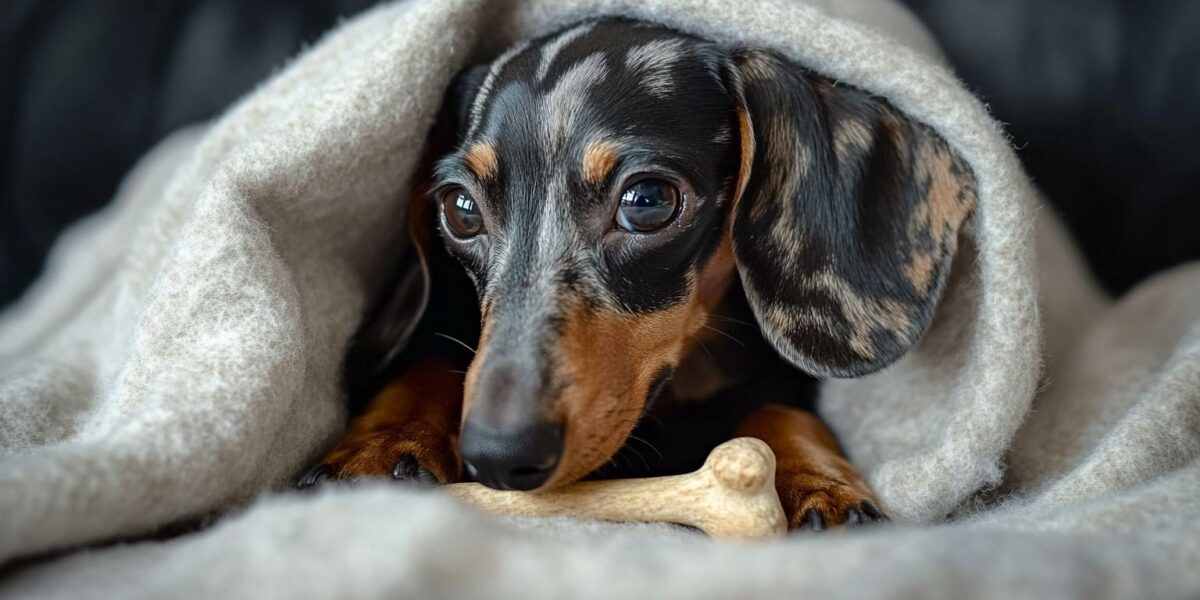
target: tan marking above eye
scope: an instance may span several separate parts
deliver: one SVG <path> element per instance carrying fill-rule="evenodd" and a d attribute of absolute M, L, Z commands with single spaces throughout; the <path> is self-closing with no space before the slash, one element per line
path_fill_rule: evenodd
<path fill-rule="evenodd" d="M 606 179 L 619 160 L 619 148 L 617 144 L 609 140 L 594 140 L 588 144 L 584 152 L 582 162 L 582 172 L 584 180 L 589 183 L 600 183 Z"/>
<path fill-rule="evenodd" d="M 499 158 L 494 145 L 489 142 L 476 142 L 465 152 L 464 159 L 467 166 L 478 179 L 485 181 L 493 179 L 497 175 L 499 168 Z"/>

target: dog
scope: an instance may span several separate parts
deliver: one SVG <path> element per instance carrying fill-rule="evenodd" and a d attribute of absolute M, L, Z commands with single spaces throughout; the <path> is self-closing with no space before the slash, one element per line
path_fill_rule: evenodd
<path fill-rule="evenodd" d="M 298 484 L 376 476 L 432 484 L 471 479 L 494 488 L 541 491 L 585 478 L 670 474 L 697 468 L 710 448 L 735 435 L 763 439 L 777 455 L 777 489 L 791 529 L 816 530 L 888 519 L 881 504 L 812 409 L 819 379 L 870 375 L 902 357 L 928 329 L 977 196 L 972 172 L 934 132 L 876 96 L 818 75 L 764 49 L 723 45 L 654 24 L 601 18 L 516 46 L 489 64 L 468 68 L 450 85 L 409 213 L 414 252 L 353 341 L 345 369 L 351 397 L 364 399 L 345 436 Z"/>

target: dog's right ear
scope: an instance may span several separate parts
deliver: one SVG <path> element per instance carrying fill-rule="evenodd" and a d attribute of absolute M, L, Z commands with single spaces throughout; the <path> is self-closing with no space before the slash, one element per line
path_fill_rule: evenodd
<path fill-rule="evenodd" d="M 489 65 L 478 65 L 466 69 L 458 74 L 452 82 L 443 101 L 441 118 L 452 119 L 452 123 L 448 124 L 456 134 L 455 144 L 461 142 L 461 137 L 466 135 L 470 124 L 472 109 L 490 70 Z"/>
<path fill-rule="evenodd" d="M 902 357 L 927 331 L 947 282 L 958 247 L 959 233 L 974 211 L 977 200 L 975 174 L 936 131 L 902 113 L 884 99 L 818 75 L 767 51 L 739 48 L 732 53 L 723 75 L 737 105 L 742 147 L 742 167 L 730 225 L 735 260 L 747 299 L 764 334 L 783 358 L 811 374 L 823 377 L 855 377 L 878 371 Z"/>
<path fill-rule="evenodd" d="M 408 239 L 395 250 L 399 256 L 389 282 L 364 320 L 351 345 L 345 364 L 345 377 L 354 397 L 355 391 L 375 387 L 387 373 L 410 341 L 428 307 L 437 271 L 432 264 L 442 250 L 437 245 L 435 211 L 426 197 L 436 161 L 451 152 L 465 134 L 469 123 L 471 107 L 488 72 L 487 66 L 475 66 L 465 70 L 453 79 L 444 96 L 439 114 L 429 135 L 408 196 Z"/>

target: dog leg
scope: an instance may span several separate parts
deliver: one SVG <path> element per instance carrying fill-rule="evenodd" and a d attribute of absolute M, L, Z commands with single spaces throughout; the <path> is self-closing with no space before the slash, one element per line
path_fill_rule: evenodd
<path fill-rule="evenodd" d="M 450 369 L 456 368 L 448 359 L 430 358 L 415 362 L 401 376 L 390 383 L 371 400 L 364 413 L 353 419 L 344 438 L 317 466 L 307 472 L 296 485 L 302 488 L 313 486 L 326 479 L 352 479 L 366 477 L 389 477 L 428 484 L 456 482 L 461 476 L 457 442 L 462 401 L 462 377 Z"/>
<path fill-rule="evenodd" d="M 856 470 L 843 455 L 834 436 L 816 416 L 807 412 L 778 405 L 768 405 L 753 413 L 741 426 L 736 435 L 755 437 L 764 440 L 776 455 L 777 463 L 775 484 L 788 521 L 788 529 L 807 529 L 818 530 L 837 525 L 854 525 L 888 519 L 878 508 L 879 503 Z"/>

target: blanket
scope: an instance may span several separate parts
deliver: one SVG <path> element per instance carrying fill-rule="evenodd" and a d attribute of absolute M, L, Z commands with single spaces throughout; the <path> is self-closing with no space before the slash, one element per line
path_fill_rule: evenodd
<path fill-rule="evenodd" d="M 924 596 L 1196 597 L 1200 590 L 1200 266 L 1185 266 L 1146 282 L 1123 299 L 1108 299 L 1095 288 L 1070 242 L 1022 170 L 1000 125 L 955 77 L 926 31 L 900 5 L 884 0 L 409 0 L 380 6 L 340 25 L 213 122 L 167 138 L 128 175 L 110 208 L 74 226 L 57 244 L 42 279 L 0 319 L 0 559 L 0 596 L 71 597 L 434 597 L 472 595 L 539 597 L 716 597 L 810 593 L 831 597 Z M 896 364 L 871 376 L 823 383 L 818 407 L 897 522 L 894 526 L 743 544 L 717 543 L 672 526 L 494 519 L 473 512 L 436 493 L 376 483 L 304 496 L 286 492 L 289 482 L 338 438 L 346 419 L 339 365 L 350 337 L 404 243 L 405 194 L 445 88 L 458 69 L 492 59 L 513 43 L 597 15 L 620 15 L 657 22 L 721 42 L 766 47 L 842 83 L 869 90 L 938 132 L 976 173 L 979 200 L 933 324 L 919 344 Z M 185 535 L 163 536 L 164 527 L 184 522 L 208 525 Z"/>

